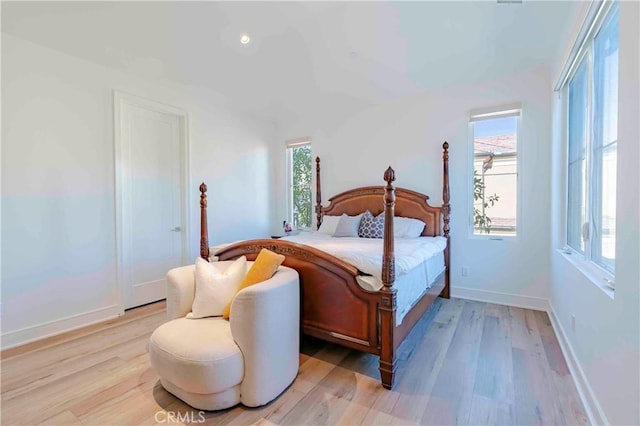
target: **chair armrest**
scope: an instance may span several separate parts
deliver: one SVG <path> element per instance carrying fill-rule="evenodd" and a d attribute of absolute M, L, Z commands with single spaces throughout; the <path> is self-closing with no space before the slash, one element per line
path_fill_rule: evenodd
<path fill-rule="evenodd" d="M 195 265 L 188 265 L 181 267 L 175 268 L 169 271 L 166 276 L 167 282 L 167 319 L 170 320 L 186 316 L 191 310 L 195 294 Z"/>
<path fill-rule="evenodd" d="M 239 292 L 233 300 L 230 321 L 232 335 L 243 353 L 245 368 L 245 374 L 241 387 L 241 400 L 244 405 L 255 407 L 266 404 L 285 389 L 296 377 L 299 365 L 300 301 L 299 278 L 298 273 L 293 269 L 281 266 L 273 277 L 265 282 L 248 287 Z"/>

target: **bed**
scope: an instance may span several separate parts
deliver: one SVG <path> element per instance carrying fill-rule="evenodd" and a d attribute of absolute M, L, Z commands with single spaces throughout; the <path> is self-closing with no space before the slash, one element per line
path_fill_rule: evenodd
<path fill-rule="evenodd" d="M 206 184 L 200 184 L 201 228 L 200 255 L 207 260 L 214 256 L 221 260 L 229 260 L 245 255 L 250 260 L 254 259 L 263 247 L 286 256 L 284 264 L 297 270 L 301 280 L 301 333 L 379 356 L 379 368 L 383 388 L 392 389 L 396 367 L 396 350 L 437 296 L 449 298 L 450 232 L 449 176 L 448 169 L 449 146 L 446 141 L 443 145 L 443 201 L 440 207 L 428 205 L 428 195 L 407 189 L 394 187 L 395 173 L 390 166 L 384 173 L 385 186 L 371 186 L 352 189 L 330 198 L 328 206 L 322 206 L 320 171 L 320 159 L 316 157 L 316 228 L 320 229 L 324 216 L 357 215 L 369 210 L 374 216 L 384 212 L 384 237 L 381 242 L 382 252 L 379 290 L 368 288 L 361 281 L 368 275 L 352 264 L 316 247 L 287 239 L 262 239 L 237 242 L 211 252 L 208 237 Z M 398 290 L 396 286 L 396 265 L 394 227 L 394 216 L 419 219 L 426 224 L 420 236 L 444 238 L 444 249 L 441 253 L 443 268 L 437 276 L 429 278 L 430 284 L 409 303 L 402 315 L 398 316 Z"/>

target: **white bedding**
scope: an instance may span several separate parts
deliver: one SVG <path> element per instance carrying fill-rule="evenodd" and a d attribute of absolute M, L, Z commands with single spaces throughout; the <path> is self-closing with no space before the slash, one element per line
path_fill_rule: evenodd
<path fill-rule="evenodd" d="M 444 262 L 442 268 L 438 274 L 432 277 L 428 277 L 429 272 L 427 267 L 418 267 L 396 280 L 394 286 L 397 290 L 396 325 L 400 325 L 406 315 L 415 304 L 419 301 L 422 296 L 433 284 L 444 269 Z M 425 263 L 433 262 L 431 260 L 437 260 L 437 255 Z"/>
<path fill-rule="evenodd" d="M 339 238 L 316 232 L 301 232 L 297 235 L 285 237 L 282 239 L 298 243 L 309 245 L 328 253 L 356 267 L 363 272 L 381 280 L 383 245 L 383 239 L 375 239 L 344 237 Z M 400 277 L 445 249 L 446 245 L 446 238 L 439 236 L 435 237 L 424 237 L 409 239 L 396 238 L 394 246 L 396 279 Z"/>
<path fill-rule="evenodd" d="M 396 275 L 394 286 L 397 290 L 396 324 L 400 325 L 405 315 L 431 286 L 444 270 L 445 266 L 443 252 L 446 247 L 446 238 L 438 236 L 407 239 L 396 238 L 394 244 Z M 370 291 L 379 291 L 382 287 L 381 276 L 383 244 L 383 239 L 373 239 L 349 237 L 334 237 L 320 232 L 309 231 L 281 238 L 296 243 L 309 245 L 326 252 L 356 267 L 362 272 L 371 276 L 359 276 L 355 279 L 363 289 Z M 229 244 L 224 244 L 210 248 L 212 254 Z"/>
<path fill-rule="evenodd" d="M 397 290 L 396 325 L 400 325 L 404 317 L 414 305 L 431 286 L 445 268 L 443 252 L 446 246 L 446 240 L 443 236 L 408 239 L 395 238 L 394 244 L 396 275 L 394 286 Z M 381 276 L 383 244 L 383 239 L 352 238 L 348 237 L 332 237 L 326 234 L 318 232 L 302 232 L 297 235 L 283 238 L 290 241 L 309 245 L 333 255 L 357 267 L 361 272 L 372 275 L 356 277 L 356 281 L 364 290 L 377 291 L 382 288 Z"/>

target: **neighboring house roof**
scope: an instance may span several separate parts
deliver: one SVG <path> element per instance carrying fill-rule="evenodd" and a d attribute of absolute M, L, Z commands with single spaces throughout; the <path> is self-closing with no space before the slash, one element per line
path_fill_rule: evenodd
<path fill-rule="evenodd" d="M 477 155 L 483 153 L 506 154 L 513 153 L 515 155 L 517 143 L 515 134 L 509 134 L 505 135 L 501 135 L 477 138 L 474 139 L 474 151 Z"/>

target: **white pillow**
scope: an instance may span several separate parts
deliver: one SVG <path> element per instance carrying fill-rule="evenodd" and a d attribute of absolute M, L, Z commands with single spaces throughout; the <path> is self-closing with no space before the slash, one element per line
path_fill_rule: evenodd
<path fill-rule="evenodd" d="M 333 216 L 323 215 L 322 222 L 318 232 L 324 233 L 329 235 L 333 235 L 337 227 L 338 223 L 340 219 L 340 216 Z"/>
<path fill-rule="evenodd" d="M 187 318 L 200 318 L 212 316 L 222 316 L 224 310 L 229 301 L 234 297 L 237 292 L 242 281 L 246 275 L 247 271 L 247 260 L 245 255 L 233 261 L 208 262 L 200 257 L 196 259 L 195 266 L 195 295 L 192 307 L 192 312 L 187 315 Z"/>
<path fill-rule="evenodd" d="M 343 214 L 340 218 L 338 224 L 334 233 L 333 232 L 333 237 L 358 237 L 358 231 L 361 219 L 363 214 L 355 216 L 348 216 L 347 214 Z"/>
<path fill-rule="evenodd" d="M 426 224 L 422 221 L 418 219 L 412 218 L 405 218 L 410 221 L 410 225 L 406 234 L 405 238 L 417 238 L 421 236 Z"/>
<path fill-rule="evenodd" d="M 396 216 L 394 219 L 394 236 L 397 238 L 416 238 L 420 236 L 425 226 L 424 222 L 418 219 L 412 218 L 400 217 Z"/>

